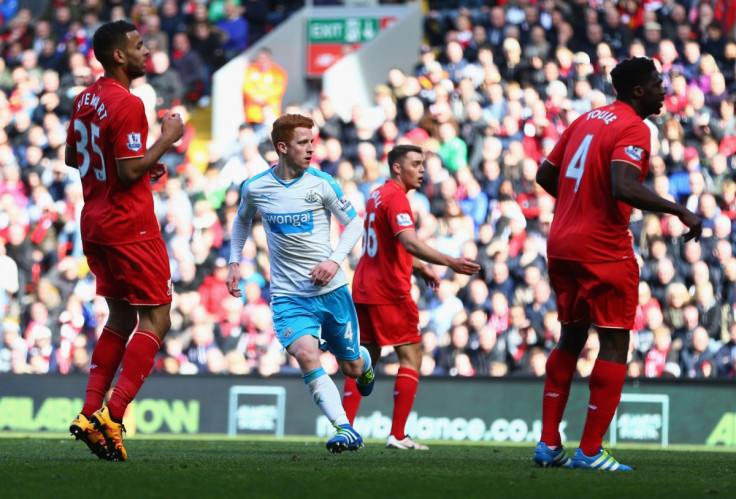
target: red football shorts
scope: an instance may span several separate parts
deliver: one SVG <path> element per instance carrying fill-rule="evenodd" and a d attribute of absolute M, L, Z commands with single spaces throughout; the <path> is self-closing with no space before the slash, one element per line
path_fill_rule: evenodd
<path fill-rule="evenodd" d="M 97 294 L 106 298 L 128 301 L 132 305 L 142 305 L 153 306 L 172 303 L 172 291 L 173 291 L 167 250 L 162 238 L 158 238 L 121 245 L 103 245 L 83 241 L 83 249 L 91 271 L 96 276 Z"/>
<path fill-rule="evenodd" d="M 375 305 L 361 304 L 355 304 L 360 330 L 360 343 L 369 343 L 381 346 L 394 346 L 421 342 L 421 333 L 419 329 L 419 318 L 417 305 L 412 299 L 398 304 Z"/>
<path fill-rule="evenodd" d="M 556 295 L 559 322 L 570 324 L 589 323 L 600 327 L 625 329 L 629 330 L 633 328 L 638 300 L 639 269 L 635 259 L 601 263 L 589 263 L 549 258 L 548 267 L 550 283 Z"/>

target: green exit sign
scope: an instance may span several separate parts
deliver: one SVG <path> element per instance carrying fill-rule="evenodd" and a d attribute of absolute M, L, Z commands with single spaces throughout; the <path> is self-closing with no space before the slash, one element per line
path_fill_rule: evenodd
<path fill-rule="evenodd" d="M 371 40 L 377 36 L 379 32 L 379 19 L 375 18 L 333 18 L 331 19 L 312 19 L 308 21 L 308 40 L 312 43 L 363 43 Z"/>

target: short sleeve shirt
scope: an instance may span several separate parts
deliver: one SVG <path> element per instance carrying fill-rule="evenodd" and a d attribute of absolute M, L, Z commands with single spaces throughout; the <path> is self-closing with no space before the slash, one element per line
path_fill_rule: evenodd
<path fill-rule="evenodd" d="M 398 183 L 389 180 L 384 185 L 373 191 L 367 203 L 364 221 L 363 250 L 353 280 L 353 298 L 356 303 L 369 304 L 391 304 L 411 300 L 411 279 L 413 256 L 404 249 L 397 236 L 400 232 L 415 228 L 411 207 L 405 191 Z"/>
<path fill-rule="evenodd" d="M 118 81 L 103 76 L 79 94 L 75 100 L 67 138 L 67 146 L 76 150 L 77 162 L 82 182 L 85 202 L 81 217 L 81 231 L 83 240 L 100 244 L 123 244 L 152 239 L 160 236 L 159 225 L 154 213 L 152 193 L 149 174 L 130 185 L 123 183 L 117 172 L 116 160 L 142 157 L 146 150 L 148 127 L 143 102 Z"/>
<path fill-rule="evenodd" d="M 548 240 L 548 257 L 585 262 L 606 262 L 634 258 L 632 235 L 628 228 L 632 206 L 614 199 L 612 192 L 611 161 L 622 161 L 630 163 L 640 170 L 639 182 L 643 182 L 648 172 L 651 143 L 651 133 L 649 128 L 628 104 L 618 101 L 610 105 L 595 109 L 579 117 L 564 133 L 549 155 L 547 160 L 559 170 L 558 193 L 554 217 Z"/>

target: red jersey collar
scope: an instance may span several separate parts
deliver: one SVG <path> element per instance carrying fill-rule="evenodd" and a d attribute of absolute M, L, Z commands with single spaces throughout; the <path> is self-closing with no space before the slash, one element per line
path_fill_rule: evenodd
<path fill-rule="evenodd" d="M 386 180 L 386 184 L 389 184 L 394 186 L 401 191 L 406 194 L 408 191 L 408 190 L 404 188 L 397 182 L 391 179 Z"/>
<path fill-rule="evenodd" d="M 113 78 L 102 75 L 98 80 L 98 82 L 103 79 L 108 82 L 109 82 L 114 85 L 118 86 L 123 89 L 124 89 L 129 92 L 130 90 L 129 88 L 125 87 L 122 83 L 117 80 Z"/>

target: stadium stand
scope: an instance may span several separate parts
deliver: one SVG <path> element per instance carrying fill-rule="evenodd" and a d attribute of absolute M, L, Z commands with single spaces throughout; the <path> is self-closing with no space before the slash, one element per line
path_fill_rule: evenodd
<path fill-rule="evenodd" d="M 632 55 L 652 56 L 661 68 L 668 94 L 663 113 L 649 119 L 655 146 L 647 186 L 697 210 L 705 221 L 702 241 L 681 244 L 682 224 L 675 218 L 634 211 L 630 226 L 641 271 L 641 298 L 631 351 L 630 377 L 736 378 L 736 177 L 736 2 L 670 0 L 615 2 L 608 0 L 529 0 L 487 1 L 425 1 L 425 41 L 413 72 L 391 71 L 376 92 L 376 106 L 353 110 L 351 121 L 341 121 L 326 94 L 317 105 L 290 105 L 285 111 L 312 115 L 320 129 L 314 164 L 332 172 L 357 209 L 364 207 L 367 194 L 387 177 L 386 153 L 397 141 L 414 141 L 426 150 L 425 185 L 411 196 L 420 237 L 448 254 L 476 257 L 484 270 L 473 278 L 438 269 L 443 283 L 435 294 L 414 283 L 424 337 L 425 375 L 476 376 L 537 376 L 559 333 L 554 300 L 546 280 L 545 240 L 554 212 L 554 200 L 534 183 L 536 167 L 574 117 L 614 99 L 608 74 L 617 61 Z M 169 253 L 175 292 L 171 328 L 155 369 L 169 373 L 294 373 L 294 367 L 275 342 L 269 306 L 269 275 L 263 231 L 256 223 L 241 263 L 244 300 L 230 299 L 222 282 L 222 259 L 229 255 L 229 229 L 239 201 L 239 184 L 272 164 L 275 155 L 266 137 L 243 124 L 236 141 L 219 148 L 208 137 L 211 74 L 231 57 L 222 36 L 223 1 L 121 0 L 72 2 L 38 1 L 0 3 L 0 308 L 0 373 L 66 373 L 88 371 L 91 350 L 107 314 L 82 255 L 78 226 L 83 194 L 75 171 L 64 166 L 64 145 L 73 97 L 102 71 L 91 51 L 92 35 L 101 22 L 126 17 L 136 24 L 152 50 L 172 62 L 168 68 L 155 67 L 152 56 L 148 76 L 137 81 L 132 89 L 149 108 L 153 138 L 159 110 L 174 105 L 190 118 L 183 142 L 165 155 L 170 174 L 154 186 L 156 210 Z M 248 46 L 304 4 L 298 1 L 235 0 L 242 26 L 250 26 Z M 578 365 L 578 376 L 587 377 L 598 344 L 593 334 Z M 351 276 L 359 256 L 359 245 L 344 266 Z M 383 369 L 393 369 L 392 353 L 387 351 Z M 467 340 L 452 339 L 459 330 L 467 330 Z"/>

